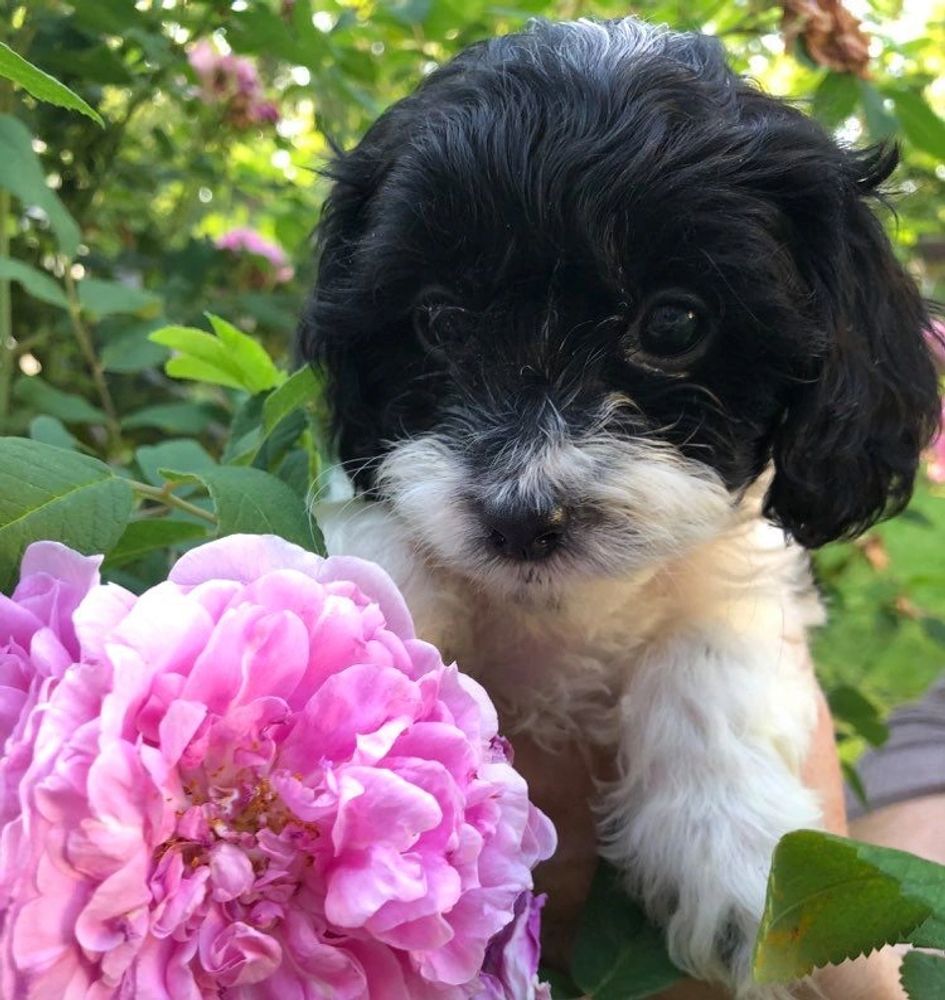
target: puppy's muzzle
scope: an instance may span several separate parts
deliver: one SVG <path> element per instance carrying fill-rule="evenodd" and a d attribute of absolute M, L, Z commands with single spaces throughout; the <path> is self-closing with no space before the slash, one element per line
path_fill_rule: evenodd
<path fill-rule="evenodd" d="M 486 535 L 485 545 L 491 553 L 514 561 L 538 561 L 548 557 L 562 546 L 568 527 L 569 515 L 567 509 L 560 505 L 544 507 L 531 507 L 524 504 L 507 504 L 488 504 L 483 508 L 482 519 Z"/>

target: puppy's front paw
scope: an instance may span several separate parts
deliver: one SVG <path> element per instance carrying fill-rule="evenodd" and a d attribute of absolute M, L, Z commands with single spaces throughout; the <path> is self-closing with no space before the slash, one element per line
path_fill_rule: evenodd
<path fill-rule="evenodd" d="M 717 886 L 715 895 L 702 901 L 702 906 L 697 900 L 684 901 L 672 913 L 667 926 L 667 935 L 670 954 L 675 963 L 699 979 L 720 984 L 733 991 L 736 1000 L 789 1000 L 794 995 L 789 987 L 778 985 L 760 985 L 754 981 L 751 970 L 754 945 L 761 914 L 761 906 L 745 906 L 744 900 L 736 901 L 729 894 L 727 904 L 721 901 L 726 894 L 725 886 Z M 763 898 L 764 886 L 756 886 L 748 892 L 757 898 L 759 887 Z"/>

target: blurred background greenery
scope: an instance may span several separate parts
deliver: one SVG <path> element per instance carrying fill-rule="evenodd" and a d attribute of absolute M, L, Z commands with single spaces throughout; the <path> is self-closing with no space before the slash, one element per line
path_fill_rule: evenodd
<path fill-rule="evenodd" d="M 904 160 L 894 179 L 898 217 L 886 220 L 900 252 L 928 297 L 945 297 L 945 0 L 784 0 L 645 0 L 627 5 L 604 0 L 135 0 L 0 0 L 0 41 L 67 84 L 101 113 L 105 127 L 0 81 L 0 419 L 3 431 L 97 456 L 138 479 L 160 484 L 159 460 L 180 469 L 240 459 L 233 445 L 251 402 L 239 387 L 164 368 L 170 352 L 147 335 L 167 323 L 205 326 L 204 312 L 216 313 L 258 338 L 271 355 L 289 365 L 294 321 L 313 270 L 310 238 L 327 187 L 318 172 L 334 145 L 349 147 L 379 112 L 452 54 L 476 39 L 516 29 L 532 17 L 639 16 L 680 29 L 699 29 L 721 36 L 737 69 L 803 107 L 848 144 L 898 140 Z M 945 506 L 942 496 L 945 463 L 932 454 L 909 512 L 854 544 L 828 547 L 816 559 L 832 619 L 816 643 L 816 659 L 836 713 L 844 757 L 852 761 L 866 742 L 882 742 L 887 708 L 919 693 L 945 665 Z M 112 565 L 113 574 L 132 586 L 146 584 L 165 568 L 169 550 L 154 545 L 151 552 Z M 268 447 L 246 459 L 305 492 L 309 468 Z"/>

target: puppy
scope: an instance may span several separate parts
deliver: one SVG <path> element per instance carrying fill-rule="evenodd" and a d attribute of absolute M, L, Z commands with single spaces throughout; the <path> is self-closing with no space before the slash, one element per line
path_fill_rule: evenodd
<path fill-rule="evenodd" d="M 330 549 L 380 561 L 404 589 L 422 633 L 482 680 L 500 705 L 508 730 L 549 749 L 578 746 L 610 758 L 613 773 L 595 797 L 602 849 L 625 873 L 628 887 L 665 928 L 673 961 L 697 977 L 729 985 L 739 997 L 776 995 L 752 986 L 750 962 L 773 847 L 788 830 L 819 825 L 819 805 L 798 778 L 815 715 L 814 684 L 806 659 L 806 631 L 821 620 L 804 549 L 855 535 L 908 502 L 919 454 L 938 420 L 936 378 L 923 335 L 929 320 L 918 291 L 896 260 L 870 204 L 896 164 L 896 151 L 840 149 L 815 122 L 732 74 L 717 40 L 627 21 L 545 23 L 465 50 L 381 116 L 354 150 L 337 158 L 320 232 L 318 279 L 300 327 L 300 352 L 328 372 L 339 450 L 359 497 L 317 510 Z"/>

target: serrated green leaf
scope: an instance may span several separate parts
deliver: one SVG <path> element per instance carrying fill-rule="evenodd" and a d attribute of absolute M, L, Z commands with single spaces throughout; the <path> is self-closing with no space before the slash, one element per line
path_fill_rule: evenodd
<path fill-rule="evenodd" d="M 105 412 L 91 404 L 81 396 L 63 391 L 47 383 L 38 376 L 21 377 L 14 387 L 14 396 L 20 402 L 35 410 L 58 418 L 67 423 L 83 423 L 88 424 L 103 423 L 105 419 Z"/>
<path fill-rule="evenodd" d="M 945 951 L 945 920 L 941 920 L 931 917 L 920 925 L 917 929 L 910 934 L 910 943 L 917 947 L 934 948 L 941 951 Z"/>
<path fill-rule="evenodd" d="M 184 434 L 202 432 L 216 418 L 213 408 L 199 403 L 181 402 L 180 403 L 158 404 L 142 408 L 122 418 L 122 429 L 129 430 L 141 428 L 156 428 L 169 433 Z"/>
<path fill-rule="evenodd" d="M 680 979 L 681 974 L 667 957 L 662 934 L 648 922 L 644 913 L 627 895 L 620 885 L 619 873 L 611 865 L 600 862 L 582 917 L 574 950 L 571 972 L 573 979 L 592 1000 L 633 1000 L 653 995 Z"/>
<path fill-rule="evenodd" d="M 945 957 L 912 951 L 904 957 L 900 971 L 900 981 L 910 1000 L 940 1000 L 945 994 Z"/>
<path fill-rule="evenodd" d="M 246 467 L 220 466 L 197 474 L 177 477 L 179 481 L 202 481 L 214 502 L 221 536 L 238 533 L 266 534 L 272 533 L 313 551 L 324 553 L 324 544 L 320 532 L 314 524 L 302 499 L 278 478 L 260 470 Z"/>
<path fill-rule="evenodd" d="M 63 309 L 68 309 L 68 300 L 56 281 L 47 274 L 20 261 L 0 256 L 0 278 L 18 282 L 26 291 L 35 298 Z"/>
<path fill-rule="evenodd" d="M 21 438 L 2 438 L 0 442 L 0 590 L 8 591 L 17 577 L 20 560 L 25 549 L 31 542 L 46 539 L 57 540 L 85 554 L 107 553 L 122 535 L 133 506 L 133 493 L 128 483 L 102 462 L 84 455 Z"/>
<path fill-rule="evenodd" d="M 893 99 L 897 118 L 908 141 L 917 148 L 941 160 L 945 160 L 945 123 L 928 104 L 919 92 L 902 88 L 890 89 L 885 92 Z"/>
<path fill-rule="evenodd" d="M 286 375 L 278 369 L 262 345 L 219 316 L 207 314 L 208 319 L 214 331 L 243 375 L 243 383 L 247 390 L 253 394 L 275 388 L 285 381 Z"/>
<path fill-rule="evenodd" d="M 149 518 L 130 522 L 105 562 L 105 568 L 108 569 L 127 564 L 155 550 L 169 548 L 204 539 L 209 537 L 207 527 L 193 522 L 167 518 Z"/>
<path fill-rule="evenodd" d="M 147 482 L 158 486 L 163 485 L 165 478 L 160 472 L 161 468 L 170 467 L 181 472 L 199 474 L 216 466 L 215 461 L 199 443 L 191 439 L 183 438 L 167 440 L 156 445 L 141 446 L 135 453 L 135 460 Z"/>
<path fill-rule="evenodd" d="M 931 916 L 945 912 L 945 868 L 906 853 L 812 831 L 798 831 L 783 837 L 775 852 L 769 882 L 766 906 L 755 948 L 754 973 L 759 982 L 788 982 L 806 976 L 813 968 L 843 961 L 887 944 L 909 940 L 910 934 Z"/>
<path fill-rule="evenodd" d="M 305 366 L 293 374 L 267 397 L 263 406 L 263 432 L 268 435 L 283 418 L 309 401 L 321 390 L 322 382 L 311 367 Z"/>
<path fill-rule="evenodd" d="M 11 115 L 1 114 L 0 119 L 0 186 L 10 191 L 25 205 L 38 207 L 45 213 L 65 255 L 71 257 L 75 255 L 80 239 L 79 227 L 57 195 L 47 185 L 42 166 L 32 147 L 32 137 L 21 121 Z"/>
<path fill-rule="evenodd" d="M 8 78 L 26 90 L 37 99 L 84 114 L 104 128 L 104 122 L 100 115 L 79 96 L 63 84 L 16 53 L 5 44 L 0 41 L 0 76 Z"/>
<path fill-rule="evenodd" d="M 29 426 L 30 438 L 41 443 L 71 450 L 78 450 L 78 441 L 68 430 L 61 421 L 54 417 L 43 414 L 37 416 L 31 421 Z"/>
<path fill-rule="evenodd" d="M 231 352 L 220 338 L 194 327 L 182 326 L 166 326 L 149 334 L 149 340 L 179 353 L 165 364 L 164 369 L 169 376 L 220 385 L 225 385 L 232 389 L 248 389 L 244 372 Z"/>
<path fill-rule="evenodd" d="M 93 278 L 86 278 L 78 283 L 77 290 L 80 307 L 94 319 L 100 319 L 106 316 L 125 313 L 142 315 L 155 314 L 161 308 L 161 298 L 151 293 L 119 282 Z"/>

